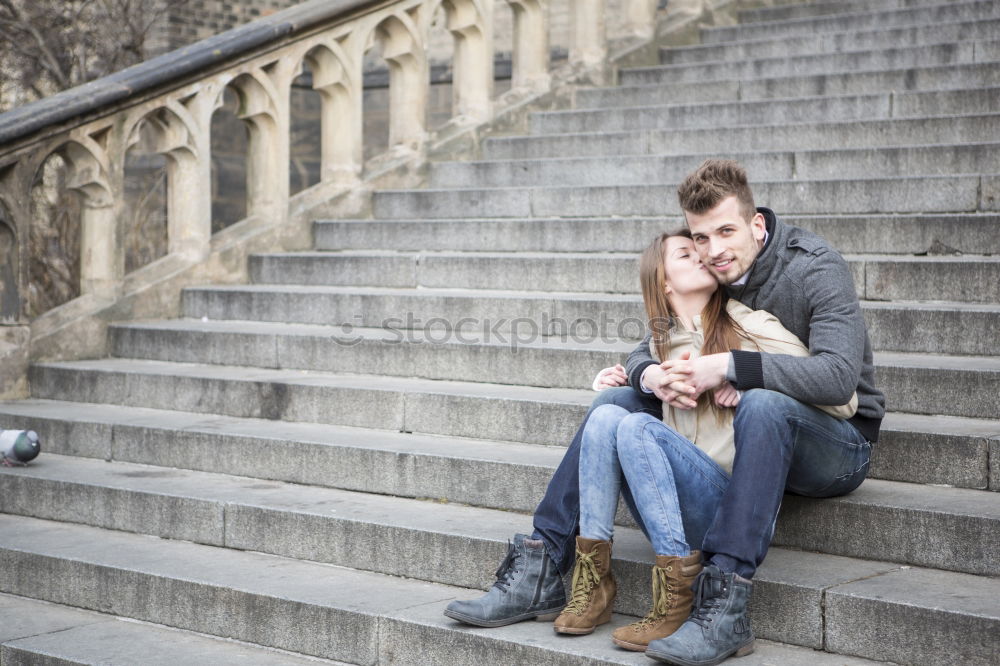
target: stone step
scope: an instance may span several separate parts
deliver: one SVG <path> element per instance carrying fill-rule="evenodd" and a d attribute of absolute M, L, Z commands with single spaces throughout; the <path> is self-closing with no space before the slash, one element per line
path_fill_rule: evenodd
<path fill-rule="evenodd" d="M 1000 421 L 989 419 L 983 420 L 949 416 L 888 413 L 882 423 L 879 440 L 873 448 L 869 477 L 874 478 L 925 484 L 940 484 L 963 488 L 1000 491 Z"/>
<path fill-rule="evenodd" d="M 282 370 L 125 359 L 106 359 L 99 361 L 35 364 L 28 374 L 36 398 L 144 407 L 246 418 L 306 422 L 538 444 L 564 444 L 570 440 L 593 397 L 591 390 L 544 388 L 353 374 L 343 375 L 303 370 Z"/>
<path fill-rule="evenodd" d="M 412 220 L 322 220 L 314 223 L 315 250 L 478 251 L 489 248 L 493 251 L 566 252 L 639 252 L 660 233 L 678 228 L 684 224 L 679 214 L 669 217 L 635 218 L 588 218 Z M 782 216 L 785 222 L 808 229 L 822 236 L 843 253 L 915 254 L 939 253 L 1000 254 L 1000 214 L 969 215 L 939 214 L 842 216 L 836 215 Z"/>
<path fill-rule="evenodd" d="M 145 666 L 162 666 L 207 664 L 258 664 L 265 666 L 336 664 L 331 661 L 304 657 L 291 653 L 207 636 L 198 633 L 117 618 L 110 615 L 9 595 L 0 595 L 0 657 L 4 664 L 45 664 L 49 666 L 96 664 L 104 666 L 130 666 L 141 663 Z"/>
<path fill-rule="evenodd" d="M 463 189 L 384 190 L 374 192 L 372 204 L 373 218 L 391 220 L 478 217 L 654 216 L 663 214 L 665 191 L 672 194 L 678 182 L 664 182 L 656 185 Z M 754 181 L 755 200 L 763 202 L 781 202 L 782 209 L 793 214 L 819 214 L 973 212 L 994 212 L 1000 210 L 1000 175 L 973 175 L 925 176 L 898 178 L 881 178 L 781 181 L 776 182 Z M 393 278 L 399 286 L 411 279 L 407 274 Z M 395 267 L 387 264 L 387 271 Z"/>
<path fill-rule="evenodd" d="M 522 335 L 555 336 L 587 341 L 600 338 L 632 340 L 646 316 L 638 295 L 626 295 L 487 290 L 350 288 L 324 287 L 299 288 L 266 285 L 235 287 L 209 287 L 187 290 L 184 295 L 185 316 L 201 319 L 324 325 L 332 336 L 352 338 L 360 328 L 388 328 L 393 339 L 409 335 L 408 331 L 440 331 L 449 326 L 453 332 L 478 332 L 480 336 L 493 335 L 497 342 L 510 343 Z M 992 304 L 861 301 L 873 348 L 877 350 L 989 356 L 997 351 L 992 334 L 1000 325 L 1000 307 Z"/>
<path fill-rule="evenodd" d="M 808 17 L 711 28 L 701 31 L 702 44 L 715 44 L 750 39 L 766 34 L 771 38 L 806 36 L 819 34 L 869 30 L 876 26 L 881 29 L 935 24 L 945 22 L 989 20 L 1000 18 L 1000 6 L 989 0 L 973 2 L 948 2 L 931 6 L 924 6 L 869 12 L 862 12 L 821 17 Z"/>
<path fill-rule="evenodd" d="M 312 252 L 253 255 L 250 263 L 252 281 L 261 284 L 297 284 L 301 285 L 447 288 L 640 294 L 636 253 L 505 252 L 391 252 L 375 251 Z M 906 255 L 844 255 L 853 271 L 858 296 L 865 300 L 929 300 L 995 304 L 1000 298 L 1000 257 L 989 255 L 910 256 Z"/>
<path fill-rule="evenodd" d="M 756 57 L 739 61 L 711 61 L 696 63 L 669 64 L 620 70 L 619 80 L 622 85 L 645 85 L 665 83 L 683 83 L 721 81 L 740 79 L 752 84 L 753 80 L 828 74 L 845 74 L 966 65 L 980 63 L 993 64 L 1000 56 L 1000 42 L 964 40 L 957 43 L 886 48 L 834 53 L 804 54 L 791 56 Z"/>
<path fill-rule="evenodd" d="M 901 352 L 880 352 L 875 355 L 877 370 L 877 384 L 886 396 L 886 405 L 891 410 L 930 415 L 941 414 L 979 418 L 997 418 L 997 397 L 1000 393 L 1000 357 L 994 356 L 967 357 L 914 354 Z M 947 392 L 930 389 L 932 383 L 949 388 Z"/>
<path fill-rule="evenodd" d="M 262 482 L 258 479 L 54 455 L 29 467 L 0 469 L 0 490 L 5 498 L 4 513 L 278 555 L 462 587 L 485 588 L 491 581 L 481 552 L 462 553 L 469 540 L 495 540 L 500 545 L 527 516 L 512 519 L 511 513 L 432 500 L 418 500 L 275 482 Z M 1000 573 L 1000 551 L 993 547 L 1000 524 L 1000 505 L 996 493 L 870 480 L 848 496 L 824 500 L 791 497 L 784 500 L 773 545 L 989 576 Z M 642 598 L 629 599 L 623 594 L 617 610 L 634 615 L 644 615 Z M 441 567 L 435 553 L 448 553 L 449 567 Z"/>
<path fill-rule="evenodd" d="M 307 423 L 280 422 L 111 405 L 40 400 L 0 403 L 4 427 L 36 429 L 44 443 L 45 452 L 217 473 L 403 497 L 434 498 L 489 508 L 533 512 L 573 433 L 549 446 L 414 434 Z M 879 441 L 874 449 L 869 478 L 919 483 L 944 484 L 961 488 L 1000 491 L 1000 421 L 892 413 L 884 419 Z"/>
<path fill-rule="evenodd" d="M 869 71 L 823 73 L 740 79 L 732 78 L 713 80 L 709 86 L 703 81 L 673 82 L 656 67 L 646 70 L 627 70 L 622 72 L 622 84 L 655 86 L 664 89 L 661 94 L 669 101 L 683 100 L 688 103 L 757 100 L 834 95 L 876 94 L 888 90 L 914 92 L 997 87 L 1000 83 L 1000 64 L 996 61 L 941 66 L 907 67 Z M 726 75 L 724 66 L 720 75 Z"/>
<path fill-rule="evenodd" d="M 1000 31 L 1000 19 L 983 19 L 972 21 L 947 21 L 934 24 L 854 30 L 846 32 L 814 34 L 795 37 L 771 37 L 767 34 L 755 34 L 749 40 L 662 48 L 660 52 L 660 61 L 664 64 L 694 63 L 712 61 L 739 61 L 750 58 L 766 58 L 794 54 L 840 53 L 884 48 L 889 45 L 930 46 L 968 41 L 995 40 Z"/>
<path fill-rule="evenodd" d="M 333 325 L 333 332 L 344 337 L 358 328 L 388 328 L 399 331 L 442 329 L 446 321 L 456 331 L 490 332 L 509 339 L 519 330 L 586 340 L 598 337 L 631 339 L 638 321 L 646 321 L 639 295 L 417 288 L 411 289 L 312 287 L 258 285 L 193 288 L 185 291 L 183 298 L 184 316 L 198 319 Z M 992 333 L 1000 326 L 1000 307 L 994 304 L 932 303 L 909 301 L 861 301 L 874 350 L 882 350 L 969 355 L 991 355 L 996 351 Z"/>
<path fill-rule="evenodd" d="M 442 610 L 450 600 L 477 594 L 471 590 L 289 559 L 284 557 L 181 542 L 20 517 L 0 516 L 5 538 L 0 551 L 11 575 L 0 578 L 4 591 L 86 608 L 99 608 L 121 615 L 325 658 L 360 663 L 391 661 L 398 664 L 467 663 L 647 664 L 646 656 L 617 649 L 608 639 L 608 628 L 571 640 L 554 635 L 547 623 L 529 622 L 491 630 L 472 629 L 443 618 Z M 996 646 L 995 582 L 990 578 L 775 549 L 755 580 L 754 629 L 762 636 L 783 635 L 807 646 L 821 648 L 824 640 L 844 641 L 860 620 L 890 627 L 893 636 L 907 636 L 907 640 L 859 639 L 857 632 L 843 649 L 856 653 L 894 651 L 894 658 L 916 663 L 933 663 L 946 655 L 960 654 L 966 664 L 987 664 Z M 747 664 L 857 664 L 849 658 L 762 642 L 759 651 L 741 662 Z M 623 538 L 616 546 L 616 568 L 643 588 L 648 585 L 648 545 Z M 491 567 L 505 547 L 500 539 L 484 544 L 468 540 L 479 561 Z M 949 629 L 947 636 L 922 639 L 947 617 Z M 612 628 L 632 619 L 616 615 Z M 933 600 L 924 591 L 941 589 Z M 137 585 L 151 594 L 134 594 Z"/>
<path fill-rule="evenodd" d="M 534 510 L 574 433 L 552 446 L 406 433 L 314 423 L 252 419 L 134 407 L 31 399 L 0 404 L 0 417 L 5 428 L 30 428 L 37 431 L 47 453 L 216 473 L 401 497 L 430 498 L 483 507 L 529 512 Z M 972 479 L 969 456 L 948 453 L 975 446 L 964 442 L 953 446 L 940 445 L 941 460 L 951 460 Z M 895 463 L 887 462 L 882 466 L 891 470 Z"/>
<path fill-rule="evenodd" d="M 701 127 L 753 124 L 774 124 L 780 121 L 799 123 L 833 122 L 850 119 L 867 120 L 995 113 L 1000 106 L 997 101 L 1000 87 L 911 92 L 883 91 L 875 94 L 818 96 L 769 100 L 725 100 L 699 103 L 691 100 L 678 101 L 670 89 L 655 84 L 624 87 L 583 89 L 578 92 L 573 110 L 538 112 L 532 114 L 532 129 L 546 129 L 535 134 L 558 133 L 553 128 L 565 127 L 563 133 L 631 130 L 636 129 L 681 129 L 697 127 L 694 123 L 703 115 L 708 119 Z M 653 124 L 663 117 L 660 125 Z"/>
<path fill-rule="evenodd" d="M 451 322 L 455 330 L 488 330 L 506 334 L 516 329 L 519 321 L 536 322 L 540 331 L 548 335 L 572 331 L 572 327 L 586 327 L 591 330 L 596 322 L 598 333 L 623 338 L 627 331 L 618 332 L 619 323 L 644 314 L 638 295 L 421 288 L 405 289 L 271 285 L 235 285 L 192 288 L 185 290 L 182 297 L 185 316 L 194 318 L 341 325 L 346 327 L 396 327 L 402 330 L 420 329 L 446 321 Z"/>
<path fill-rule="evenodd" d="M 738 23 L 743 24 L 767 21 L 775 21 L 807 17 L 825 16 L 835 14 L 880 11 L 941 4 L 943 0 L 849 0 L 842 2 L 816 1 L 740 10 L 738 14 Z"/>
<path fill-rule="evenodd" d="M 392 328 L 352 328 L 263 322 L 175 320 L 118 324 L 109 328 L 110 351 L 114 357 L 255 368 L 298 369 L 336 373 L 358 373 L 391 377 L 418 377 L 436 380 L 474 381 L 556 388 L 588 388 L 598 370 L 615 364 L 634 348 L 644 332 L 643 321 L 637 318 L 631 322 L 629 340 L 608 339 L 587 330 L 588 339 L 576 330 L 567 338 L 541 337 L 534 323 L 517 327 L 511 335 L 479 330 L 456 331 L 432 326 L 407 330 Z"/>
<path fill-rule="evenodd" d="M 1000 173 L 1000 143 L 978 143 L 812 151 L 739 153 L 726 156 L 738 161 L 747 171 L 753 182 L 755 174 L 769 179 L 806 180 L 876 177 L 880 178 L 983 173 Z M 668 181 L 679 182 L 709 155 L 639 155 L 641 156 L 560 158 L 470 162 L 440 162 L 430 165 L 426 186 L 436 189 L 475 187 L 484 182 L 494 187 L 567 186 L 593 185 L 598 186 L 652 184 Z"/>
<path fill-rule="evenodd" d="M 840 123 L 800 123 L 738 127 L 720 131 L 716 128 L 679 130 L 650 130 L 627 132 L 583 133 L 559 135 L 499 137 L 486 139 L 482 145 L 483 159 L 490 160 L 636 155 L 643 154 L 675 155 L 719 153 L 724 154 L 769 151 L 829 150 L 831 143 L 843 148 L 868 148 L 911 145 L 980 143 L 995 138 L 1000 130 L 1000 114 L 861 121 Z M 488 217 L 500 217 L 494 213 Z"/>
<path fill-rule="evenodd" d="M 123 406 L 32 399 L 0 405 L 4 428 L 37 430 L 47 452 L 211 472 L 397 496 L 441 498 L 470 505 L 533 512 L 578 423 L 550 446 L 424 435 L 319 424 L 272 421 Z M 891 413 L 884 419 L 879 441 L 874 449 L 869 477 L 915 483 L 942 484 L 971 489 L 1000 491 L 1000 421 Z"/>
<path fill-rule="evenodd" d="M 588 365 L 574 359 L 572 368 L 555 368 L 554 357 L 572 357 L 574 349 L 553 352 L 526 343 L 515 354 L 506 346 L 455 343 L 420 347 L 420 377 L 333 373 L 295 367 L 278 369 L 212 364 L 211 349 L 200 355 L 204 364 L 140 359 L 117 359 L 36 364 L 29 370 L 34 398 L 93 402 L 220 414 L 242 417 L 290 420 L 546 444 L 568 441 L 592 396 L 588 388 L 596 370 L 625 360 L 626 353 L 587 348 Z M 1000 357 L 950 356 L 878 351 L 874 356 L 880 386 L 890 411 L 988 418 L 996 418 L 995 396 L 1000 394 Z M 535 433 L 528 422 L 542 409 L 551 419 Z M 453 422 L 457 409 L 479 410 L 479 417 Z M 550 374 L 535 380 L 543 371 L 528 366 L 524 356 L 545 364 Z M 953 400 L 956 389 L 969 394 L 960 401 Z M 365 365 L 381 365 L 370 358 Z M 387 352 L 375 348 L 371 355 Z"/>

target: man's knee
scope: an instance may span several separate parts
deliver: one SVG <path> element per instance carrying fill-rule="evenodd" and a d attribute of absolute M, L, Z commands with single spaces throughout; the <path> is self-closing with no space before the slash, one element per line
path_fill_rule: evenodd
<path fill-rule="evenodd" d="M 622 387 L 616 387 L 608 388 L 598 392 L 592 401 L 591 408 L 595 409 L 599 406 L 609 404 L 616 405 L 623 400 L 623 394 L 631 393 L 635 391 L 627 385 Z"/>
<path fill-rule="evenodd" d="M 629 386 L 622 386 L 605 389 L 599 392 L 592 402 L 591 410 L 600 405 L 615 405 L 624 409 L 628 412 L 649 411 L 651 402 L 660 403 L 653 395 L 645 396 L 639 393 Z"/>
<path fill-rule="evenodd" d="M 779 392 L 762 389 L 752 389 L 743 394 L 736 408 L 735 420 L 738 424 L 741 420 L 752 419 L 756 421 L 782 421 L 786 420 L 787 415 L 800 408 L 801 404 L 797 400 Z"/>

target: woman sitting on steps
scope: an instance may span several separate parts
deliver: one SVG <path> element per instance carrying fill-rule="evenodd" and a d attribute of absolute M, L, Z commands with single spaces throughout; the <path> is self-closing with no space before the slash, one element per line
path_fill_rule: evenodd
<path fill-rule="evenodd" d="M 613 642 L 629 650 L 645 651 L 649 642 L 673 634 L 689 616 L 694 593 L 691 587 L 702 568 L 699 548 L 729 481 L 734 456 L 733 411 L 741 396 L 730 384 L 697 398 L 697 407 L 685 411 L 663 403 L 662 420 L 642 412 L 632 413 L 612 403 L 597 407 L 584 429 L 580 460 L 580 525 L 570 601 L 554 623 L 556 633 L 586 635 L 610 620 L 617 587 L 611 569 L 611 543 L 619 492 L 652 544 L 656 557 L 652 572 L 653 608 L 644 619 L 613 631 Z M 766 311 L 753 311 L 727 295 L 699 259 L 689 232 L 685 229 L 657 237 L 640 258 L 640 278 L 649 325 L 654 334 L 650 344 L 654 359 L 663 360 L 742 349 L 800 356 L 808 356 L 808 348 Z M 626 384 L 625 370 L 617 366 L 600 371 L 593 386 L 598 390 Z M 853 415 L 857 405 L 856 394 L 849 405 L 818 408 L 843 420 Z"/>

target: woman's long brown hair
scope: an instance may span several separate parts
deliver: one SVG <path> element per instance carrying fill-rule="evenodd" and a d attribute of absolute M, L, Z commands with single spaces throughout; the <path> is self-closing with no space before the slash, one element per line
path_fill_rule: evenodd
<path fill-rule="evenodd" d="M 665 270 L 665 260 L 668 239 L 674 237 L 692 238 L 690 231 L 685 228 L 665 233 L 653 240 L 640 257 L 640 279 L 648 323 L 653 335 L 653 344 L 660 361 L 669 359 L 670 343 L 670 330 L 674 322 L 675 316 L 666 294 L 667 277 Z M 729 298 L 725 289 L 717 288 L 701 313 L 704 342 L 699 354 L 703 355 L 726 352 L 740 348 L 743 340 L 751 339 L 741 326 L 731 318 L 726 307 Z M 715 408 L 711 395 L 714 391 L 699 396 L 698 409 Z"/>

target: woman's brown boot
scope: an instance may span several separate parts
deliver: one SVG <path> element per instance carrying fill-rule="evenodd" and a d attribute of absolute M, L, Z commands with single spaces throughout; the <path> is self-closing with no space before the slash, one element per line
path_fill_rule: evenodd
<path fill-rule="evenodd" d="M 611 542 L 587 539 L 578 536 L 576 540 L 576 562 L 572 578 L 572 598 L 566 607 L 554 622 L 554 630 L 558 633 L 580 635 L 592 633 L 597 626 L 610 621 L 617 587 L 611 571 Z"/>
<path fill-rule="evenodd" d="M 702 567 L 700 551 L 695 551 L 686 557 L 657 555 L 655 565 L 652 570 L 652 582 L 653 608 L 647 616 L 638 622 L 616 629 L 612 634 L 612 641 L 625 649 L 636 651 L 646 651 L 649 642 L 672 635 L 684 622 L 690 614 L 693 598 L 692 586 Z"/>

